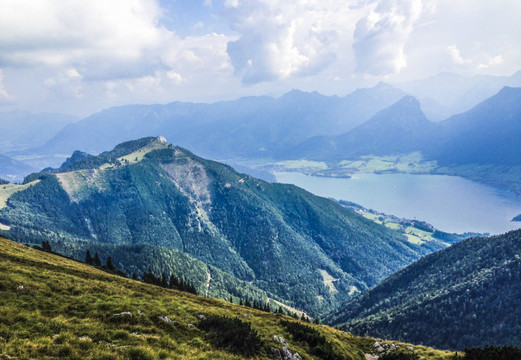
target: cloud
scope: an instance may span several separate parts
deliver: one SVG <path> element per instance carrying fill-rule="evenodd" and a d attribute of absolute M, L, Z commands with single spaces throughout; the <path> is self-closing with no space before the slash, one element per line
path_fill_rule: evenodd
<path fill-rule="evenodd" d="M 3 102 L 7 100 L 12 100 L 12 96 L 8 94 L 4 84 L 4 75 L 2 69 L 0 69 L 0 100 Z"/>
<path fill-rule="evenodd" d="M 82 72 L 85 78 L 115 77 L 122 76 L 126 71 L 129 77 L 152 71 L 147 64 L 154 64 L 154 57 L 166 41 L 175 36 L 157 24 L 162 11 L 154 0 L 115 0 L 111 1 L 91 0 L 87 1 L 69 0 L 65 2 L 57 0 L 44 0 L 33 2 L 14 0 L 7 0 L 2 3 L 0 15 L 0 67 L 16 67 L 47 66 L 51 67 L 74 66 Z"/>
<path fill-rule="evenodd" d="M 452 59 L 455 64 L 463 64 L 467 62 L 462 57 L 459 50 L 456 45 L 451 45 L 447 47 L 447 49 Z"/>
<path fill-rule="evenodd" d="M 353 47 L 356 59 L 356 71 L 373 75 L 382 76 L 398 73 L 407 66 L 407 57 L 404 50 L 405 45 L 412 30 L 422 11 L 423 5 L 421 0 L 388 0 L 378 2 L 373 10 L 358 21 L 354 35 L 354 42 Z"/>
<path fill-rule="evenodd" d="M 256 83 L 281 79 L 286 79 L 296 76 L 312 75 L 316 74 L 335 61 L 341 34 L 346 34 L 345 28 L 349 28 L 349 21 L 345 22 L 346 18 L 350 16 L 347 2 L 331 0 L 320 1 L 316 0 L 305 0 L 290 2 L 283 2 L 272 0 L 253 0 L 231 1 L 227 0 L 227 4 L 234 6 L 225 12 L 225 17 L 230 23 L 233 30 L 240 34 L 239 39 L 229 43 L 227 51 L 236 73 L 241 76 L 244 83 Z"/>

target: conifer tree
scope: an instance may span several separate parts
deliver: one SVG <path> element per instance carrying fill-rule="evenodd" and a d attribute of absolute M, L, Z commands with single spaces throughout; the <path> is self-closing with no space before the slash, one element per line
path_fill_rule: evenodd
<path fill-rule="evenodd" d="M 106 261 L 106 263 L 104 267 L 109 270 L 111 271 L 115 271 L 116 269 L 116 268 L 112 261 L 111 256 L 109 256 Z"/>
<path fill-rule="evenodd" d="M 93 263 L 93 259 L 91 255 L 90 250 L 87 249 L 86 254 L 85 263 L 88 264 L 92 265 Z"/>
<path fill-rule="evenodd" d="M 97 266 L 102 266 L 101 261 L 97 252 L 96 252 L 94 257 L 93 260 L 93 264 Z"/>

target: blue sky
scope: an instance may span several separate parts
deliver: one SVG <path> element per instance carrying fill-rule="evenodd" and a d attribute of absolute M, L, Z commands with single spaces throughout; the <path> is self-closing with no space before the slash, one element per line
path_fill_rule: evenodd
<path fill-rule="evenodd" d="M 441 72 L 452 72 L 468 76 L 481 74 L 510 75 L 521 68 L 521 3 L 517 0 L 309 0 L 282 1 L 270 0 L 199 0 L 191 1 L 169 0 L 67 0 L 3 0 L 0 15 L 0 110 L 22 109 L 31 111 L 62 112 L 83 116 L 110 106 L 132 103 L 164 103 L 177 100 L 208 102 L 250 95 L 279 95 L 294 88 L 328 94 L 344 95 L 359 87 L 371 86 L 380 81 L 399 82 L 431 77 Z"/>

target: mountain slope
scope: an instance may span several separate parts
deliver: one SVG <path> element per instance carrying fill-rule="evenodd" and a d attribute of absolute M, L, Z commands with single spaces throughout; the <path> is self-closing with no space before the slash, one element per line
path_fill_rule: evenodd
<path fill-rule="evenodd" d="M 486 164 L 513 166 L 521 165 L 521 118 L 521 88 L 514 88 L 504 87 L 500 92 L 465 113 L 454 116 L 440 123 L 441 129 L 441 139 L 439 140 L 442 144 L 430 156 L 438 160 L 441 165 Z"/>
<path fill-rule="evenodd" d="M 402 91 L 385 84 L 380 84 L 370 89 L 360 89 L 345 97 L 327 96 L 316 93 L 308 93 L 294 90 L 276 99 L 267 96 L 242 98 L 236 100 L 205 104 L 175 102 L 165 105 L 133 105 L 110 108 L 66 127 L 43 146 L 29 150 L 23 154 L 44 156 L 57 167 L 63 160 L 59 158 L 51 158 L 57 154 L 70 153 L 76 149 L 95 154 L 112 147 L 121 142 L 161 133 L 173 142 L 212 159 L 227 159 L 235 157 L 244 157 L 265 158 L 288 147 L 294 146 L 312 136 L 330 134 L 340 134 L 362 123 L 379 110 L 391 105 L 404 95 Z"/>
<path fill-rule="evenodd" d="M 11 181 L 22 181 L 25 176 L 36 170 L 36 169 L 20 161 L 15 160 L 3 155 L 0 155 L 0 178 Z"/>
<path fill-rule="evenodd" d="M 342 135 L 334 136 L 322 136 L 309 139 L 283 155 L 290 158 L 333 159 L 342 159 L 371 154 L 376 155 L 383 155 L 413 152 L 426 147 L 431 141 L 436 128 L 435 124 L 427 120 L 421 109 L 418 101 L 410 96 L 405 96 L 398 102 L 379 112 L 366 122 Z"/>
<path fill-rule="evenodd" d="M 97 249 L 104 258 L 112 254 L 114 247 L 145 245 L 182 252 L 192 259 L 214 267 L 234 279 L 235 285 L 226 291 L 239 296 L 244 282 L 288 304 L 317 314 L 346 299 L 356 292 L 376 284 L 379 280 L 429 252 L 428 248 L 412 244 L 396 232 L 374 223 L 328 199 L 317 197 L 295 186 L 269 183 L 235 172 L 231 167 L 197 157 L 185 149 L 168 145 L 163 138 L 145 138 L 118 145 L 114 150 L 95 156 L 76 156 L 57 171 L 30 175 L 23 186 L 0 190 L 0 198 L 8 199 L 0 210 L 0 221 L 9 237 L 20 242 L 50 241 L 53 247 L 63 253 L 81 258 L 87 248 Z M 142 275 L 151 264 L 145 261 L 136 265 L 133 258 L 120 256 L 119 268 Z M 171 272 L 174 268 L 168 264 L 176 256 L 166 255 L 152 264 L 160 272 Z M 199 280 L 208 277 L 208 269 L 196 265 Z"/>
<path fill-rule="evenodd" d="M 356 334 L 397 339 L 447 348 L 460 349 L 490 344 L 501 345 L 517 345 L 521 340 L 521 318 L 519 310 L 521 293 L 521 229 L 501 235 L 488 238 L 476 238 L 465 240 L 446 249 L 427 256 L 390 277 L 374 288 L 340 307 L 335 313 L 328 317 L 328 321 Z"/>
<path fill-rule="evenodd" d="M 258 333 L 261 346 L 254 355 L 258 359 L 272 359 L 272 347 L 282 350 L 282 344 L 273 340 L 274 335 L 282 337 L 288 342 L 291 352 L 297 352 L 305 359 L 316 358 L 307 342 L 296 340 L 281 320 L 303 324 L 280 314 L 272 314 L 218 300 L 165 289 L 112 275 L 90 266 L 15 243 L 0 237 L 0 358 L 54 359 L 58 358 L 77 359 L 240 359 L 244 357 L 229 350 L 215 346 L 203 330 L 188 324 L 199 324 L 199 316 L 223 316 L 230 319 L 238 318 Z M 356 337 L 326 326 L 305 324 L 310 331 L 325 337 L 325 341 L 330 343 L 333 354 L 341 359 L 364 360 L 364 354 L 373 351 L 374 339 Z M 429 360 L 450 359 L 451 353 L 418 346 L 415 352 Z M 160 320 L 159 316 L 168 317 L 174 324 Z M 397 343 L 402 349 L 408 344 Z"/>
<path fill-rule="evenodd" d="M 2 134 L 0 141 L 0 153 L 4 154 L 15 151 L 23 150 L 28 148 L 42 145 L 54 136 L 67 124 L 77 120 L 74 116 L 59 114 L 50 114 L 44 113 L 36 114 L 18 111 L 11 112 L 0 112 L 0 134 Z"/>

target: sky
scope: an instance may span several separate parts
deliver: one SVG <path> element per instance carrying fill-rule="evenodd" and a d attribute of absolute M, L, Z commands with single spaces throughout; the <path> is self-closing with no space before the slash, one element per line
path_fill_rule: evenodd
<path fill-rule="evenodd" d="M 507 76 L 521 69 L 521 1 L 514 0 L 202 0 L 1 0 L 0 25 L 0 111 L 17 110 L 68 113 L 81 117 L 111 106 L 133 103 L 165 103 L 176 101 L 211 102 L 253 95 L 279 96 L 292 89 L 344 96 L 359 87 L 369 87 L 381 81 L 394 83 L 427 78 L 442 72 L 451 72 L 467 76 L 483 74 Z"/>

